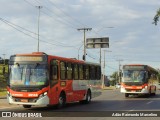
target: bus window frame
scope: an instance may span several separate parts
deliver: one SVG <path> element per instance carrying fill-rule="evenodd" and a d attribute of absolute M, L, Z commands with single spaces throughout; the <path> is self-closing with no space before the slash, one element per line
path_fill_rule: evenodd
<path fill-rule="evenodd" d="M 67 62 L 66 65 L 66 72 L 67 76 L 66 75 L 67 80 L 72 80 L 73 78 L 73 64 L 71 62 Z M 70 65 L 71 69 L 71 78 L 68 77 L 69 75 L 69 68 L 68 70 L 69 66 L 69 63 L 71 66 Z"/>
<path fill-rule="evenodd" d="M 66 80 L 67 76 L 67 75 L 66 62 L 64 61 L 60 61 L 60 79 L 62 80 Z M 64 78 L 62 78 L 62 74 L 61 63 L 64 63 L 64 68 L 66 68 L 62 71 L 64 71 Z"/>
<path fill-rule="evenodd" d="M 90 65 L 90 79 L 92 80 L 96 80 L 96 78 L 95 71 L 96 73 L 95 69 L 95 65 Z"/>
<path fill-rule="evenodd" d="M 79 76 L 78 74 L 80 80 L 84 80 L 84 70 L 83 66 L 84 68 L 83 64 L 79 64 L 78 67 L 78 72 Z M 83 71 L 80 71 L 80 67 L 82 67 L 81 70 Z M 82 79 L 81 77 L 82 74 Z"/>
<path fill-rule="evenodd" d="M 84 79 L 86 80 L 90 80 L 90 66 L 87 64 L 85 64 L 84 67 Z M 88 76 L 87 74 L 88 72 Z"/>
<path fill-rule="evenodd" d="M 53 86 L 58 83 L 58 80 L 59 80 L 59 63 L 58 63 L 58 60 L 55 59 L 53 59 L 50 61 L 50 86 L 52 87 Z M 57 63 L 56 67 L 57 67 L 56 73 L 58 74 L 56 75 L 57 76 L 57 79 L 54 79 L 54 77 L 52 77 L 55 74 L 53 72 L 54 71 L 54 66 L 55 66 L 55 64 L 54 63 L 52 63 L 52 61 L 56 61 Z M 52 74 L 53 73 L 53 74 Z"/>
<path fill-rule="evenodd" d="M 96 70 L 95 74 L 96 72 L 96 77 L 95 75 L 96 79 L 96 80 L 100 80 L 101 78 L 101 71 L 100 66 L 94 66 L 96 67 L 95 71 Z"/>
<path fill-rule="evenodd" d="M 79 78 L 79 65 L 76 63 L 74 63 L 73 66 L 73 80 L 78 80 Z M 77 66 L 77 78 L 75 78 L 75 66 Z"/>

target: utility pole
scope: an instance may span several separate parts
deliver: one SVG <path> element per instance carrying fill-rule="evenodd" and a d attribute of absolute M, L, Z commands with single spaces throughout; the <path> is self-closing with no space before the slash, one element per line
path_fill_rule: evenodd
<path fill-rule="evenodd" d="M 79 51 L 83 44 L 79 47 L 78 52 L 78 61 L 79 59 Z"/>
<path fill-rule="evenodd" d="M 38 18 L 38 39 L 37 48 L 37 52 L 39 52 L 39 25 L 40 19 L 39 21 L 40 17 L 40 9 L 43 7 L 41 6 L 35 6 L 37 7 L 39 11 Z"/>
<path fill-rule="evenodd" d="M 86 58 L 86 37 L 85 32 L 87 31 L 91 31 L 93 29 L 91 28 L 87 28 L 83 27 L 85 28 L 80 28 L 76 29 L 79 31 L 83 30 L 84 34 L 84 52 L 83 59 L 85 62 Z"/>
<path fill-rule="evenodd" d="M 105 65 L 106 67 L 105 63 L 106 65 L 105 60 L 105 53 L 108 52 L 113 52 L 111 51 L 104 50 L 104 60 L 103 69 L 103 73 L 102 84 L 102 88 L 104 88 L 105 75 Z"/>
<path fill-rule="evenodd" d="M 104 88 L 104 84 L 105 76 L 105 54 L 106 50 L 104 50 L 104 61 L 103 68 L 103 72 L 102 85 L 102 90 Z"/>
<path fill-rule="evenodd" d="M 124 60 L 121 59 L 116 60 L 118 61 L 119 65 L 118 75 L 119 81 L 118 79 L 119 83 L 121 82 L 120 75 L 120 70 L 121 72 L 120 67 L 121 66 L 120 62 Z"/>
<path fill-rule="evenodd" d="M 5 73 L 5 55 L 7 54 L 3 54 L 4 63 L 3 70 L 3 76 Z"/>
<path fill-rule="evenodd" d="M 100 50 L 100 66 L 101 64 L 101 57 L 102 59 L 101 51 L 101 47 Z"/>

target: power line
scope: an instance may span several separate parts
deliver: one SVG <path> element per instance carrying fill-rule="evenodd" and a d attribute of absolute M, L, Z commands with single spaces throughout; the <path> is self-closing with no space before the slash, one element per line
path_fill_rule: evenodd
<path fill-rule="evenodd" d="M 84 52 L 83 59 L 85 62 L 86 58 L 86 34 L 85 36 L 86 32 L 87 31 L 91 31 L 93 29 L 91 28 L 79 28 L 76 30 L 81 31 L 81 29 L 84 33 Z"/>
<path fill-rule="evenodd" d="M 33 34 L 38 35 L 38 34 L 27 29 L 13 23 L 6 20 L 2 18 L 0 18 L 0 20 L 6 23 L 8 23 L 21 29 L 25 31 L 29 32 Z"/>
<path fill-rule="evenodd" d="M 25 34 L 25 35 L 30 37 L 36 40 L 37 40 L 37 38 L 32 36 L 29 34 L 28 34 L 21 30 L 15 27 L 15 24 L 14 26 L 7 22 L 2 19 L 0 19 L 0 20 L 9 26 L 22 33 Z M 74 46 L 60 45 L 51 43 L 40 39 L 40 41 L 51 45 L 58 46 L 67 47 L 71 47 L 77 49 L 79 49 Z M 22 27 L 21 26 L 21 28 L 22 28 Z M 27 30 L 27 29 L 26 28 L 26 30 Z"/>
<path fill-rule="evenodd" d="M 50 9 L 44 5 L 42 6 L 48 11 L 52 13 L 58 17 L 59 18 L 61 19 L 55 19 L 56 18 L 43 11 L 40 11 L 43 13 L 52 18 L 60 22 L 61 23 L 62 23 L 73 28 L 74 29 L 78 28 L 77 27 L 77 26 L 73 24 L 74 23 L 67 20 L 69 19 L 65 19 L 65 21 L 60 18 L 63 18 L 57 14 Z M 48 0 L 51 4 L 61 11 L 64 15 L 70 18 L 74 21 L 78 23 L 79 23 L 79 25 L 83 26 L 87 26 L 85 25 L 78 20 L 72 17 L 67 13 L 62 10 L 55 5 L 52 1 Z M 90 32 L 92 32 L 99 36 L 98 32 L 97 31 L 93 29 L 94 30 Z M 27 0 L 23 0 L 32 6 L 34 7 L 34 5 L 30 2 L 27 1 Z M 41 2 L 37 0 L 34 0 L 37 2 L 41 4 Z M 109 27 L 112 28 L 114 27 Z"/>
<path fill-rule="evenodd" d="M 32 39 L 36 39 L 36 37 L 34 37 L 22 31 L 26 31 L 35 35 L 38 35 L 38 34 L 31 31 L 23 27 L 17 25 L 2 18 L 0 18 L 0 20 L 11 27 L 24 34 L 28 36 L 34 38 Z M 69 46 L 68 44 L 68 46 L 63 43 L 62 43 L 58 41 L 53 40 L 55 41 L 53 42 L 56 42 L 62 45 L 54 44 L 58 46 L 69 47 L 76 47 L 74 46 Z M 44 37 L 40 35 L 39 35 L 39 36 Z M 19 30 L 19 28 L 20 28 L 20 29 Z M 49 39 L 48 38 L 48 40 L 49 40 Z M 50 38 L 50 40 L 51 40 L 51 39 Z"/>
<path fill-rule="evenodd" d="M 78 23 L 83 26 L 87 26 L 85 25 L 78 20 L 74 18 L 64 11 L 58 7 L 57 7 L 55 3 L 54 3 L 50 0 L 48 0 L 50 3 L 58 9 L 65 15 L 72 19 Z"/>
<path fill-rule="evenodd" d="M 62 17 L 55 13 L 50 9 L 44 5 L 43 4 L 44 9 L 45 9 L 50 12 L 54 15 L 57 16 L 56 18 L 54 17 L 51 15 L 50 15 L 42 10 L 41 12 L 54 19 L 55 20 L 57 20 L 59 22 L 71 27 L 71 28 L 76 29 L 77 27 L 76 25 L 76 27 L 72 24 L 74 23 L 72 23 L 66 19 L 64 20 L 63 21 Z M 35 5 L 34 5 L 30 2 L 26 0 L 24 0 L 24 1 L 33 7 L 35 7 Z M 38 2 L 40 1 L 35 0 L 36 2 L 40 3 L 42 2 Z M 61 19 L 56 19 L 59 18 Z"/>

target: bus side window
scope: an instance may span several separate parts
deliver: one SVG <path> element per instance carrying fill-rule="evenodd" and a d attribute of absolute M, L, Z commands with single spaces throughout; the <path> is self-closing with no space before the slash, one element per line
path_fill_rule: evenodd
<path fill-rule="evenodd" d="M 74 79 L 77 80 L 78 80 L 79 76 L 78 78 L 78 65 L 76 64 L 75 63 L 73 68 L 74 72 Z"/>
<path fill-rule="evenodd" d="M 71 79 L 69 80 L 73 79 L 73 72 L 72 65 L 73 64 L 69 63 L 67 65 L 67 79 Z"/>
<path fill-rule="evenodd" d="M 101 79 L 101 70 L 99 66 L 96 66 L 96 79 L 99 80 Z"/>
<path fill-rule="evenodd" d="M 63 80 L 67 79 L 66 78 L 66 63 L 64 62 L 60 62 L 60 78 Z"/>
<path fill-rule="evenodd" d="M 79 65 L 79 79 L 82 80 L 84 79 L 83 74 L 84 76 L 83 71 L 83 65 Z"/>
<path fill-rule="evenodd" d="M 52 86 L 56 84 L 58 81 L 58 64 L 57 60 L 52 60 L 51 63 L 51 73 L 50 71 L 51 84 Z"/>
<path fill-rule="evenodd" d="M 90 76 L 91 80 L 95 80 L 95 66 L 90 66 Z"/>
<path fill-rule="evenodd" d="M 88 80 L 90 79 L 90 75 L 89 66 L 87 64 L 85 67 L 85 73 L 84 71 L 85 77 L 85 79 Z"/>

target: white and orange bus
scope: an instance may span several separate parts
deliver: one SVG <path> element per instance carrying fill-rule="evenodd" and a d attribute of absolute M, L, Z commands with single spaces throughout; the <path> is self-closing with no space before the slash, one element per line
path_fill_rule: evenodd
<path fill-rule="evenodd" d="M 120 91 L 123 93 L 125 93 L 125 97 L 129 97 L 129 95 L 142 94 L 146 94 L 147 96 L 152 94 L 155 95 L 156 93 L 156 87 L 158 83 L 158 76 L 157 78 L 158 73 L 155 69 L 147 65 L 136 64 L 132 64 L 130 65 L 123 65 L 122 72 L 122 76 L 121 87 Z"/>
<path fill-rule="evenodd" d="M 56 105 L 59 107 L 63 107 L 67 103 L 77 101 L 84 103 L 90 103 L 91 99 L 100 95 L 101 95 L 101 67 L 99 64 L 86 62 L 84 61 L 74 59 L 48 55 L 44 53 L 40 52 L 34 52 L 30 54 L 18 54 L 10 56 L 9 65 L 9 77 L 7 89 L 8 93 L 7 98 L 9 103 L 12 104 L 23 105 L 24 108 L 30 108 L 31 106 L 42 105 L 50 106 L 51 105 Z"/>

